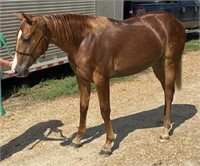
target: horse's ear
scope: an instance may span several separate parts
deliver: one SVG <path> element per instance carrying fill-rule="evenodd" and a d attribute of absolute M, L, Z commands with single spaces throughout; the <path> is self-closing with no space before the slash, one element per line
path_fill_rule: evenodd
<path fill-rule="evenodd" d="M 22 14 L 23 13 L 15 13 L 14 11 L 13 15 L 17 17 L 18 19 L 23 20 L 24 18 Z"/>
<path fill-rule="evenodd" d="M 15 16 L 19 19 L 21 20 L 26 19 L 28 24 L 32 25 L 32 16 L 26 14 L 22 12 L 18 13 L 13 13 L 14 15 Z"/>

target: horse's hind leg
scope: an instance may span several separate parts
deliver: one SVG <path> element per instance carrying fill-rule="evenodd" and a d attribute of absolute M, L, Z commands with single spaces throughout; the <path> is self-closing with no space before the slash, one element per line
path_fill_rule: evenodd
<path fill-rule="evenodd" d="M 169 139 L 169 131 L 170 131 L 172 127 L 171 122 L 171 108 L 174 94 L 175 90 L 175 80 L 176 66 L 175 62 L 173 58 L 166 58 L 165 61 L 165 88 L 164 92 L 165 98 L 165 102 L 164 119 L 164 129 L 162 134 L 161 132 L 160 141 L 163 142 Z"/>
<path fill-rule="evenodd" d="M 164 92 L 165 90 L 165 75 L 164 66 L 164 62 L 163 58 L 161 58 L 152 65 L 153 71 L 156 77 L 160 82 L 163 89 Z M 164 121 L 164 119 L 161 119 L 159 122 L 160 125 L 163 125 Z"/>
<path fill-rule="evenodd" d="M 160 60 L 156 61 L 157 62 L 152 65 L 153 71 L 155 75 L 160 82 L 163 89 L 164 91 L 165 89 L 165 77 L 164 64 L 164 60 L 161 58 Z"/>
<path fill-rule="evenodd" d="M 85 134 L 86 130 L 86 119 L 87 113 L 89 102 L 90 95 L 91 89 L 91 83 L 78 77 L 77 78 L 79 88 L 80 96 L 80 121 L 77 135 L 76 136 L 71 145 L 75 147 L 80 147 L 81 145 L 81 140 L 82 138 Z"/>
<path fill-rule="evenodd" d="M 154 73 L 160 82 L 164 91 L 165 100 L 164 117 L 164 128 L 162 134 L 161 132 L 160 141 L 162 141 L 162 142 L 169 139 L 169 132 L 171 128 L 171 107 L 175 90 L 174 86 L 175 82 L 175 64 L 173 58 L 167 58 L 164 60 L 163 58 L 163 60 L 161 59 L 152 66 L 153 68 Z"/>

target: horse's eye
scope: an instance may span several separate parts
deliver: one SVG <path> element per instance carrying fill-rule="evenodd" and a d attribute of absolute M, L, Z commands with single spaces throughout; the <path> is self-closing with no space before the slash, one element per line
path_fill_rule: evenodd
<path fill-rule="evenodd" d="M 28 43 L 29 42 L 29 38 L 28 37 L 24 37 L 23 41 L 24 43 Z"/>

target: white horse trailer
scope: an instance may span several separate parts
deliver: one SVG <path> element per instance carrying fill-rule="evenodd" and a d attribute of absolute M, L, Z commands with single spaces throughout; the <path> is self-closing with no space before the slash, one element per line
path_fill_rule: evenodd
<path fill-rule="evenodd" d="M 72 13 L 77 13 L 97 16 L 99 15 L 121 20 L 123 19 L 123 0 L 41 0 L 0 0 L 0 32 L 4 35 L 11 50 L 14 54 L 16 43 L 16 35 L 20 22 L 21 21 L 17 20 L 13 14 L 13 12 L 18 12 L 22 11 L 29 14 L 40 14 L 63 13 L 67 12 Z M 30 72 L 36 71 L 67 63 L 68 63 L 68 59 L 66 54 L 64 52 L 54 45 L 50 45 L 46 53 L 45 58 L 39 58 L 35 64 L 30 68 Z M 11 71 L 7 68 L 2 68 L 2 79 L 6 79 L 12 77 Z M 12 57 L 7 53 L 6 49 L 1 48 L 0 53 L 0 57 L 11 61 Z"/>

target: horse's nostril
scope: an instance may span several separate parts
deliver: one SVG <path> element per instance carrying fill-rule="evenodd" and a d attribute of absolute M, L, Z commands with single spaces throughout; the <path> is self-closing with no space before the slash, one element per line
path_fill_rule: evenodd
<path fill-rule="evenodd" d="M 19 73 L 14 69 L 13 72 L 15 74 Z"/>

